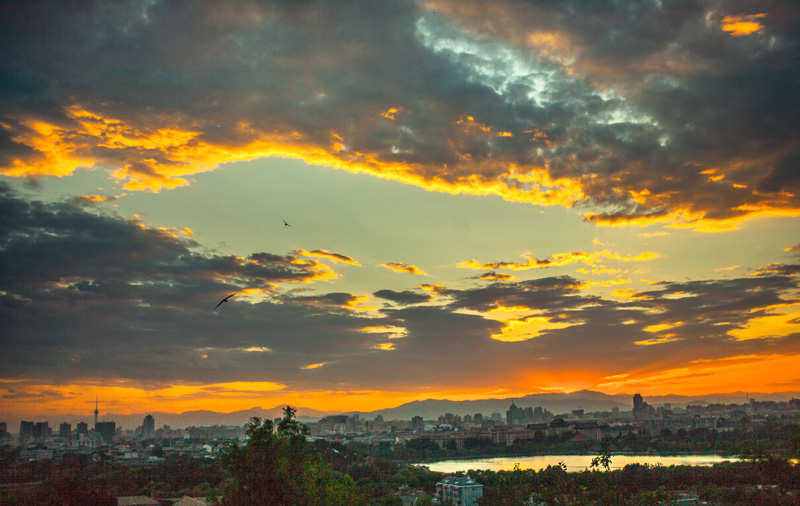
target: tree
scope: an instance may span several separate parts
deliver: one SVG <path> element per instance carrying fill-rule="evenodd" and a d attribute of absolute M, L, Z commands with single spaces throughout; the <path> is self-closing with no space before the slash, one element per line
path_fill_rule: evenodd
<path fill-rule="evenodd" d="M 601 447 L 600 454 L 592 459 L 590 467 L 592 468 L 601 467 L 608 471 L 610 470 L 611 460 L 611 451 L 610 446 L 608 441 L 604 439 L 601 443 Z"/>
<path fill-rule="evenodd" d="M 154 457 L 163 458 L 164 456 L 164 451 L 162 447 L 160 445 L 156 444 L 150 452 L 150 455 Z"/>
<path fill-rule="evenodd" d="M 328 505 L 332 506 L 359 505 L 366 503 L 352 479 L 335 471 L 318 456 L 312 456 L 310 443 L 305 439 L 309 430 L 295 419 L 295 410 L 286 405 L 284 416 L 275 429 L 273 422 L 255 417 L 247 424 L 245 434 L 248 439 L 244 446 L 231 445 L 223 458 L 223 464 L 233 476 L 233 480 L 226 484 L 224 493 L 226 506 L 282 506 L 286 505 L 307 506 Z"/>

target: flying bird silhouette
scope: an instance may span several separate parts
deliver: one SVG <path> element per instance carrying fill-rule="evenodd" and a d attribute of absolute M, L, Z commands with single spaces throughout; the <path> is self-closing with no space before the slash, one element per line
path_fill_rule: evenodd
<path fill-rule="evenodd" d="M 236 295 L 236 293 L 229 295 L 223 299 L 216 305 L 214 309 L 216 310 L 219 306 L 226 302 L 232 297 Z"/>
<path fill-rule="evenodd" d="M 284 226 L 286 226 L 291 227 L 290 223 L 289 225 L 285 220 L 283 220 Z"/>

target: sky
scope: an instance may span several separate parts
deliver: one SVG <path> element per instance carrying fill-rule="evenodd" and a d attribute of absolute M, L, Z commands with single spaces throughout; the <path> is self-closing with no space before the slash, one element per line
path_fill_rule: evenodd
<path fill-rule="evenodd" d="M 288 404 L 328 411 L 374 410 L 430 398 L 463 400 L 582 390 L 646 395 L 800 391 L 800 13 L 794 1 L 596 1 L 447 0 L 371 2 L 146 0 L 78 2 L 28 0 L 2 2 L 0 13 L 0 413 L 26 415 L 91 412 L 98 397 L 105 412 L 232 410 Z"/>

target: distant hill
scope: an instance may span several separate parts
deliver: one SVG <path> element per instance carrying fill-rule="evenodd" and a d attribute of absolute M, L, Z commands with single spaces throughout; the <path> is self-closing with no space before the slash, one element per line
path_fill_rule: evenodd
<path fill-rule="evenodd" d="M 569 393 L 555 393 L 533 394 L 516 398 L 491 399 L 468 401 L 453 401 L 432 399 L 407 403 L 394 408 L 385 409 L 367 413 L 359 412 L 362 417 L 374 417 L 380 414 L 385 420 L 402 419 L 409 419 L 413 416 L 419 415 L 428 420 L 435 419 L 440 415 L 450 413 L 461 416 L 478 413 L 488 416 L 496 412 L 505 417 L 505 413 L 513 401 L 519 408 L 541 407 L 555 414 L 567 414 L 576 409 L 583 409 L 586 413 L 598 411 L 611 411 L 615 406 L 622 411 L 631 411 L 633 404 L 633 394 L 611 395 L 595 391 L 583 390 Z M 734 392 L 734 393 L 693 396 L 672 395 L 644 397 L 646 403 L 657 406 L 669 403 L 677 407 L 684 407 L 690 404 L 703 405 L 711 403 L 740 404 L 747 402 L 748 398 L 764 401 L 768 400 L 785 401 L 800 397 L 800 392 L 756 393 Z"/>
<path fill-rule="evenodd" d="M 526 408 L 542 407 L 556 414 L 563 413 L 568 413 L 576 409 L 583 409 L 587 412 L 594 411 L 611 411 L 615 406 L 621 410 L 630 410 L 632 406 L 632 397 L 625 395 L 611 395 L 590 391 L 581 391 L 568 394 L 560 393 L 534 394 L 516 398 L 491 399 L 468 401 L 455 401 L 431 399 L 422 401 L 415 401 L 393 408 L 380 410 L 369 413 L 361 413 L 362 416 L 374 417 L 380 414 L 385 420 L 400 419 L 409 419 L 413 416 L 420 415 L 426 420 L 435 419 L 440 415 L 447 413 L 463 416 L 467 414 L 473 415 L 479 413 L 488 416 L 496 412 L 505 417 L 505 413 L 513 401 L 518 407 Z"/>

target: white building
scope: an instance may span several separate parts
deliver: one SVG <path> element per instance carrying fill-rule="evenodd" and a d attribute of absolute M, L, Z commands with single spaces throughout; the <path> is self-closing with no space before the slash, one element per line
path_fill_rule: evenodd
<path fill-rule="evenodd" d="M 477 499 L 483 495 L 483 485 L 478 483 L 470 477 L 461 477 L 449 476 L 436 484 L 438 503 L 443 505 L 466 506 L 477 506 Z"/>

